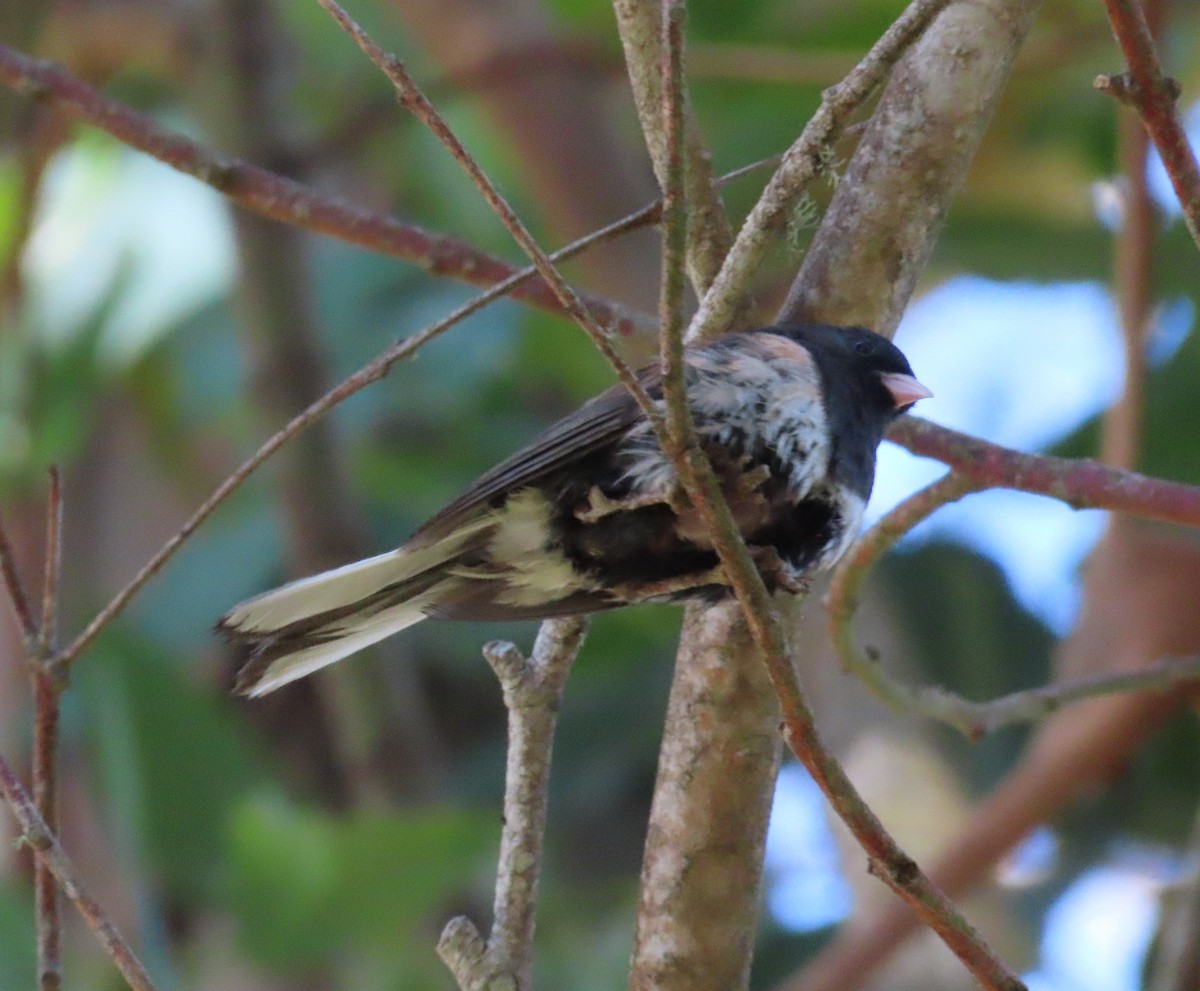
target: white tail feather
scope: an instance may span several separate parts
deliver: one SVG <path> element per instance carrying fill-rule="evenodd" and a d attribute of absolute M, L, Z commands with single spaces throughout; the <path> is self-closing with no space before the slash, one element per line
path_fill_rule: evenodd
<path fill-rule="evenodd" d="M 340 629 L 336 638 L 320 645 L 305 648 L 274 660 L 246 693 L 251 697 L 259 697 L 375 643 L 420 621 L 425 618 L 424 609 L 436 602 L 443 588 L 440 584 L 413 599 L 365 617 L 348 620 Z"/>
<path fill-rule="evenodd" d="M 450 558 L 473 536 L 492 522 L 486 518 L 462 528 L 433 544 L 411 548 L 405 547 L 292 582 L 239 604 L 224 617 L 222 625 L 238 633 L 266 634 L 308 617 L 359 602 L 385 587 L 435 568 Z"/>

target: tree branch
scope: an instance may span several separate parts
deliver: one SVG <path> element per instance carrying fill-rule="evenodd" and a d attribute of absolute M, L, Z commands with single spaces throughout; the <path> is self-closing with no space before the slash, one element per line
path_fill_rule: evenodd
<path fill-rule="evenodd" d="M 844 175 L 783 307 L 783 317 L 867 326 L 890 337 L 924 269 L 947 213 L 985 131 L 1020 44 L 1028 30 L 1040 0 L 957 0 L 899 63 Z"/>
<path fill-rule="evenodd" d="M 429 326 L 390 347 L 299 413 L 224 480 L 183 525 L 89 623 L 59 655 L 60 662 L 66 667 L 75 661 L 184 544 L 201 524 L 263 463 L 298 434 L 337 405 L 365 387 L 384 378 L 395 364 L 413 355 L 426 344 L 492 302 L 507 295 L 513 287 L 536 273 L 532 266 L 516 272 Z M 657 215 L 657 204 L 652 204 L 642 210 L 555 252 L 550 257 L 556 262 L 575 256 L 593 244 L 621 232 L 652 214 Z M 0 555 L 6 549 L 0 544 Z"/>
<path fill-rule="evenodd" d="M 217 153 L 162 127 L 147 116 L 106 97 L 53 63 L 39 60 L 0 44 L 0 83 L 29 97 L 47 100 L 72 117 L 102 129 L 120 141 L 208 185 L 242 208 L 280 222 L 320 233 L 414 264 L 430 274 L 485 287 L 510 278 L 514 271 L 510 265 L 459 240 L 324 196 L 259 166 Z M 599 323 L 614 333 L 626 336 L 649 332 L 652 323 L 645 316 L 601 298 L 584 294 L 581 298 Z M 544 281 L 531 278 L 512 283 L 513 295 L 525 302 L 558 315 L 567 313 L 560 299 Z"/>
<path fill-rule="evenodd" d="M 1152 34 L 1139 0 L 1104 0 L 1108 16 L 1129 68 L 1129 82 L 1119 89 L 1137 109 L 1159 153 L 1182 209 L 1189 232 L 1200 248 L 1200 170 L 1177 111 L 1178 85 L 1164 75 Z M 1114 77 L 1099 77 L 1096 88 L 1113 92 Z"/>
<path fill-rule="evenodd" d="M 1143 669 L 1072 680 L 1010 694 L 982 703 L 970 701 L 939 687 L 914 688 L 891 679 L 872 652 L 861 651 L 854 641 L 853 622 L 861 590 L 871 568 L 903 535 L 946 504 L 989 486 L 953 471 L 902 502 L 859 539 L 849 554 L 839 563 L 832 576 L 825 601 L 831 639 L 845 669 L 855 674 L 873 694 L 900 715 L 916 715 L 944 722 L 973 740 L 1010 723 L 1038 721 L 1071 703 L 1114 692 L 1161 690 L 1200 677 L 1200 658 L 1168 659 Z"/>
<path fill-rule="evenodd" d="M 31 606 L 17 567 L 13 548 L 2 522 L 0 522 L 0 572 L 21 633 L 28 646 L 32 647 L 38 635 L 37 623 L 32 612 Z"/>
<path fill-rule="evenodd" d="M 909 415 L 898 420 L 888 432 L 888 438 L 916 455 L 937 459 L 981 488 L 995 487 L 1012 489 L 1053 497 L 1077 509 L 1098 508 L 1128 513 L 1148 519 L 1200 527 L 1200 486 L 1188 485 L 1109 467 L 1089 459 L 1071 459 L 1018 452 Z"/>
<path fill-rule="evenodd" d="M 862 106 L 907 48 L 951 0 L 914 0 L 847 77 L 823 93 L 821 105 L 787 153 L 740 230 L 715 280 L 703 297 L 687 333 L 688 340 L 704 340 L 727 329 L 750 278 L 791 207 L 811 181 L 828 169 L 828 150 L 844 129 L 849 117 Z M 779 316 L 786 319 L 795 316 L 786 308 Z"/>
<path fill-rule="evenodd" d="M 5 760 L 0 755 L 0 791 L 21 827 L 23 840 L 31 847 L 38 861 L 50 871 L 97 936 L 133 991 L 155 991 L 153 983 L 141 963 L 99 905 L 81 885 L 68 858 L 55 835 L 49 828 Z"/>
<path fill-rule="evenodd" d="M 564 311 L 581 327 L 608 362 L 652 425 L 661 423 L 660 413 L 640 382 L 616 349 L 606 328 L 602 326 L 556 269 L 551 259 L 537 243 L 518 216 L 418 86 L 401 60 L 384 52 L 335 0 L 316 0 L 392 83 L 402 106 L 416 117 L 447 149 L 467 174 L 486 202 L 529 258 L 561 304 Z"/>
<path fill-rule="evenodd" d="M 58 832 L 58 772 L 59 702 L 65 682 L 56 656 L 60 581 L 62 569 L 62 537 L 63 505 L 60 474 L 57 467 L 51 467 L 49 474 L 42 608 L 39 628 L 29 657 L 35 707 L 33 762 L 33 801 L 47 830 L 52 834 Z M 62 933 L 57 882 L 48 865 L 39 859 L 35 864 L 35 909 L 37 925 L 38 988 L 42 991 L 58 991 L 62 984 Z"/>
<path fill-rule="evenodd" d="M 523 991 L 530 989 L 538 879 L 542 862 L 553 737 L 564 686 L 571 667 L 586 634 L 587 620 L 574 617 L 543 622 L 530 658 L 526 660 L 512 643 L 487 643 L 482 652 L 500 681 L 509 721 L 504 812 L 491 933 L 485 944 L 475 925 L 465 917 L 455 917 L 445 926 L 437 950 L 463 991 L 490 991 L 501 986 Z"/>
<path fill-rule="evenodd" d="M 614 0 L 613 5 L 639 119 L 655 173 L 663 190 L 667 187 L 670 156 L 667 147 L 667 128 L 663 120 L 664 105 L 663 66 L 663 5 L 655 0 Z M 711 153 L 704 142 L 681 83 L 683 105 L 680 110 L 688 122 L 681 155 L 686 164 L 684 171 L 685 197 L 689 210 L 686 255 L 688 273 L 699 294 L 711 284 L 732 241 L 732 234 L 712 171 Z"/>

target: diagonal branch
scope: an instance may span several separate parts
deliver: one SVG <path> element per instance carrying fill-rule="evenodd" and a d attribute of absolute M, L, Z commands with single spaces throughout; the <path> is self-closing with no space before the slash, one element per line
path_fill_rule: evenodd
<path fill-rule="evenodd" d="M 609 363 L 651 423 L 659 424 L 662 416 L 640 382 L 616 349 L 607 331 L 558 272 L 549 256 L 542 249 L 502 195 L 417 85 L 401 60 L 384 52 L 335 0 L 316 0 L 392 83 L 402 106 L 414 114 L 450 152 L 532 262 L 568 315 L 578 323 Z"/>
<path fill-rule="evenodd" d="M 47 100 L 68 115 L 102 129 L 125 144 L 205 183 L 244 209 L 293 226 L 336 237 L 344 241 L 412 263 L 432 274 L 486 287 L 513 276 L 511 265 L 458 239 L 327 197 L 259 166 L 218 153 L 159 125 L 153 119 L 101 94 L 54 63 L 39 60 L 0 44 L 0 83 L 28 96 Z M 623 336 L 646 332 L 651 327 L 647 317 L 596 296 L 582 295 L 588 309 L 602 325 Z M 531 278 L 512 284 L 515 297 L 549 312 L 566 313 L 561 301 L 544 281 Z"/>
<path fill-rule="evenodd" d="M 343 401 L 367 386 L 386 377 L 394 365 L 416 353 L 420 348 L 492 302 L 507 295 L 512 288 L 535 273 L 531 267 L 515 273 L 422 330 L 394 344 L 299 413 L 221 483 L 184 524 L 90 622 L 85 628 L 57 657 L 64 668 L 74 662 L 186 542 L 201 524 L 269 458 L 302 431 Z M 551 256 L 556 262 L 572 257 L 592 244 L 626 228 L 657 207 L 652 206 L 560 249 Z"/>
<path fill-rule="evenodd" d="M 635 103 L 652 163 L 661 187 L 666 190 L 671 159 L 668 149 L 667 128 L 664 124 L 663 25 L 662 4 L 654 0 L 614 0 L 613 5 Z M 685 198 L 689 208 L 686 255 L 687 267 L 693 284 L 700 294 L 711 284 L 732 241 L 732 234 L 713 175 L 711 155 L 702 138 L 681 81 L 682 114 L 688 122 L 679 156 L 686 164 L 684 171 Z"/>
<path fill-rule="evenodd" d="M 1122 90 L 1141 115 L 1146 129 L 1158 150 L 1182 209 L 1189 232 L 1200 248 L 1200 170 L 1177 111 L 1178 86 L 1164 75 L 1155 43 L 1140 0 L 1104 0 L 1108 16 L 1129 68 L 1129 83 Z M 1112 79 L 1100 77 L 1111 85 L 1098 85 L 1102 89 L 1111 89 Z"/>
<path fill-rule="evenodd" d="M 979 486 L 1008 488 L 1053 497 L 1078 509 L 1099 508 L 1128 513 L 1148 519 L 1200 528 L 1200 486 L 1189 485 L 1112 468 L 1090 459 L 1070 459 L 1015 451 L 913 416 L 906 416 L 892 425 L 887 438 L 915 454 L 936 459 Z"/>
<path fill-rule="evenodd" d="M 17 566 L 13 548 L 2 522 L 0 522 L 0 572 L 22 636 L 28 645 L 32 645 L 37 637 L 37 622 L 35 618 Z"/>
<path fill-rule="evenodd" d="M 49 829 L 6 761 L 0 755 L 0 793 L 10 807 L 22 830 L 22 839 L 29 844 L 39 862 L 50 871 L 100 940 L 133 991 L 154 991 L 154 984 L 143 966 L 100 906 L 81 885 L 71 863 L 55 835 Z"/>
<path fill-rule="evenodd" d="M 863 105 L 906 50 L 950 0 L 914 0 L 848 76 L 823 94 L 821 104 L 767 185 L 738 234 L 715 280 L 706 292 L 686 334 L 689 340 L 704 340 L 727 329 L 750 278 L 791 207 L 811 181 L 827 169 L 827 150 L 844 130 L 849 117 Z"/>

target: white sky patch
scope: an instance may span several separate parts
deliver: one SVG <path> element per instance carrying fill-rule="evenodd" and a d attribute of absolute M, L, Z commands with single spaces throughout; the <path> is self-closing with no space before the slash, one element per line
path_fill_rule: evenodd
<path fill-rule="evenodd" d="M 1141 966 L 1157 925 L 1162 880 L 1151 872 L 1140 870 L 1136 865 L 1108 864 L 1088 870 L 1065 891 L 1048 911 L 1041 949 L 1041 962 L 1029 987 L 1053 991 L 1137 991 L 1141 986 Z"/>
<path fill-rule="evenodd" d="M 79 141 L 57 156 L 49 169 L 24 262 L 35 325 L 51 340 L 65 340 L 97 312 L 117 284 L 119 289 L 103 328 L 102 348 L 105 356 L 121 365 L 132 360 L 172 325 L 229 289 L 235 274 L 235 249 L 229 216 L 220 196 L 202 184 L 150 158 L 108 141 Z"/>
<path fill-rule="evenodd" d="M 965 276 L 950 281 L 913 303 L 896 336 L 920 380 L 934 390 L 935 398 L 919 403 L 918 414 L 1009 447 L 1030 451 L 1041 449 L 1066 435 L 1108 406 L 1119 393 L 1123 362 L 1116 311 L 1106 290 L 1096 283 L 1033 284 L 996 282 Z M 907 538 L 908 545 L 937 538 L 954 540 L 991 558 L 1004 572 L 1018 601 L 1058 633 L 1068 630 L 1079 606 L 1078 565 L 1101 533 L 1103 513 L 1077 512 L 1053 500 L 1004 491 L 974 495 L 942 510 Z M 881 448 L 875 491 L 868 509 L 869 523 L 945 471 L 941 464 L 914 457 L 890 444 Z"/>
<path fill-rule="evenodd" d="M 842 873 L 836 843 L 825 814 L 825 801 L 817 785 L 803 768 L 790 763 L 780 770 L 766 841 L 766 863 L 768 872 L 767 901 L 773 916 L 780 925 L 794 931 L 811 931 L 835 924 L 848 916 L 851 906 L 851 890 Z"/>

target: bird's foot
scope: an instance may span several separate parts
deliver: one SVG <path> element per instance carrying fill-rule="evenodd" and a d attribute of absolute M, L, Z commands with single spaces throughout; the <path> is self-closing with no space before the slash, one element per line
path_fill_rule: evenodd
<path fill-rule="evenodd" d="M 709 569 L 667 578 L 653 582 L 625 583 L 614 587 L 611 591 L 627 602 L 670 601 L 682 594 L 707 586 L 726 584 L 723 569 L 719 565 Z"/>
<path fill-rule="evenodd" d="M 590 524 L 617 513 L 657 505 L 674 505 L 674 491 L 636 494 L 617 499 L 610 498 L 597 486 L 592 486 L 585 506 L 576 510 L 573 515 L 581 522 Z"/>
<path fill-rule="evenodd" d="M 735 494 L 747 496 L 754 495 L 771 476 L 770 468 L 764 464 L 758 464 L 753 469 L 741 471 L 736 475 L 733 483 L 731 496 Z M 738 468 L 743 470 L 748 464 L 750 460 L 749 456 L 744 456 Z"/>
<path fill-rule="evenodd" d="M 783 590 L 795 595 L 803 595 L 809 593 L 811 586 L 811 579 L 802 572 L 798 571 L 782 559 L 774 547 L 751 545 L 748 548 L 765 583 L 771 591 Z"/>

